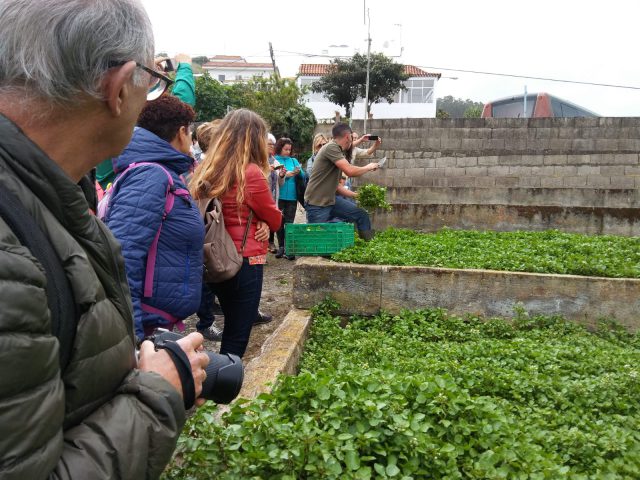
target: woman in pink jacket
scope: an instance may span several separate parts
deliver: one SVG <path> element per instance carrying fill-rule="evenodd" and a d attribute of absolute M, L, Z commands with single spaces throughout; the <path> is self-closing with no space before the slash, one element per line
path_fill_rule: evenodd
<path fill-rule="evenodd" d="M 280 227 L 282 216 L 272 197 L 267 178 L 270 172 L 268 158 L 266 125 L 260 116 L 246 109 L 239 109 L 229 113 L 218 126 L 215 139 L 197 168 L 190 183 L 190 189 L 194 199 L 220 198 L 226 229 L 244 258 L 240 271 L 231 279 L 211 286 L 219 301 L 225 317 L 220 353 L 231 353 L 242 357 L 246 348 L 253 323 L 257 317 L 262 288 L 263 272 L 268 246 L 268 234 L 263 242 L 255 239 L 255 233 L 259 222 L 266 223 L 271 231 L 276 231 Z M 242 241 L 249 221 L 249 228 L 246 243 L 242 250 Z"/>

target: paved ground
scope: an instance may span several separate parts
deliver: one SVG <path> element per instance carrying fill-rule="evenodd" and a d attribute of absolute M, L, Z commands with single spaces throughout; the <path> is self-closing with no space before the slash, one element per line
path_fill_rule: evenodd
<path fill-rule="evenodd" d="M 262 297 L 260 307 L 262 311 L 273 315 L 273 322 L 255 326 L 252 332 L 247 350 L 243 359 L 245 366 L 252 359 L 260 355 L 263 343 L 275 330 L 292 307 L 291 303 L 292 293 L 292 272 L 295 261 L 290 261 L 286 259 L 276 259 L 273 254 L 269 254 L 265 268 Z M 197 319 L 195 315 L 184 321 L 188 332 L 194 331 Z M 205 340 L 205 349 L 212 351 L 218 351 L 220 346 L 219 342 L 210 342 Z M 295 223 L 305 223 L 304 211 L 299 207 L 296 217 Z M 216 324 L 222 328 L 221 319 L 217 319 Z"/>

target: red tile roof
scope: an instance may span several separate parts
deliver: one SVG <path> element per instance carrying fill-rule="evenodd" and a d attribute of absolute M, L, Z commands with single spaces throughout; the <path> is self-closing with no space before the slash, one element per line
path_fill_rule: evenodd
<path fill-rule="evenodd" d="M 328 64 L 301 64 L 299 70 L 298 75 L 303 76 L 321 76 L 326 74 L 330 65 Z M 412 77 L 434 77 L 439 79 L 442 75 L 439 73 L 435 73 L 427 72 L 419 68 L 412 65 L 404 65 L 404 72 Z"/>
<path fill-rule="evenodd" d="M 231 60 L 235 60 L 244 61 L 244 58 L 240 56 L 226 55 L 216 55 L 213 57 L 209 58 L 210 61 L 221 60 L 219 61 Z"/>

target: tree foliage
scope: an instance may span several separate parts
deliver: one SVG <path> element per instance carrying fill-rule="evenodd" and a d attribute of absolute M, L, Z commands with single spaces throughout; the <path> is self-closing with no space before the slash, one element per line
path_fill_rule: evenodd
<path fill-rule="evenodd" d="M 351 117 L 351 109 L 357 98 L 366 98 L 366 84 L 367 56 L 357 53 L 350 60 L 336 59 L 331 62 L 328 73 L 312 84 L 311 89 L 315 92 L 322 92 L 332 102 L 345 108 L 347 117 Z M 380 100 L 384 99 L 391 103 L 395 94 L 399 91 L 406 88 L 403 83 L 410 77 L 404 73 L 404 66 L 395 62 L 381 53 L 375 53 L 370 56 L 369 107 Z"/>
<path fill-rule="evenodd" d="M 467 108 L 464 112 L 463 117 L 466 118 L 480 118 L 482 113 L 483 107 L 479 105 L 475 105 Z"/>
<path fill-rule="evenodd" d="M 291 138 L 297 148 L 303 148 L 310 144 L 316 123 L 315 117 L 309 108 L 301 104 L 302 93 L 293 79 L 258 78 L 246 83 L 237 83 L 230 85 L 225 85 L 212 78 L 207 72 L 202 77 L 196 78 L 196 99 L 197 121 L 207 121 L 217 118 L 221 118 L 226 114 L 228 109 L 241 108 L 246 108 L 256 112 L 264 118 L 275 137 L 286 136 Z"/>
<path fill-rule="evenodd" d="M 449 117 L 438 117 L 441 118 L 463 118 L 467 110 L 473 107 L 478 107 L 480 110 L 480 114 L 476 115 L 479 117 L 482 111 L 484 103 L 474 101 L 469 99 L 465 100 L 459 98 L 455 98 L 449 95 L 442 98 L 437 98 L 437 108 L 449 114 Z M 470 114 L 472 114 L 478 110 L 471 110 Z M 472 117 L 466 117 L 467 118 L 474 118 Z"/>
<path fill-rule="evenodd" d="M 196 121 L 200 122 L 205 121 L 209 121 L 217 118 L 221 118 L 227 113 L 227 107 L 230 103 L 230 98 L 227 87 L 211 77 L 207 71 L 201 76 L 196 78 L 195 82 L 196 88 Z"/>
<path fill-rule="evenodd" d="M 207 56 L 197 56 L 192 58 L 192 63 L 197 64 L 201 66 L 205 63 L 207 63 L 209 60 Z"/>

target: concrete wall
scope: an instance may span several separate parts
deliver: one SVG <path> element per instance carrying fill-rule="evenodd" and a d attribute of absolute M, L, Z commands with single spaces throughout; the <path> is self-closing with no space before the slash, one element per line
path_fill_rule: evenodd
<path fill-rule="evenodd" d="M 500 231 L 538 231 L 556 229 L 566 232 L 598 235 L 640 236 L 639 209 L 633 208 L 570 207 L 529 205 L 463 204 L 440 204 L 396 203 L 390 212 L 378 211 L 371 216 L 374 229 L 381 230 L 388 227 L 405 228 L 427 232 L 436 231 L 444 227 L 471 230 L 478 229 Z"/>
<path fill-rule="evenodd" d="M 367 181 L 395 187 L 463 187 L 502 188 L 509 187 L 619 189 L 640 189 L 640 165 L 638 155 L 640 148 L 640 118 L 558 118 L 554 119 L 425 119 L 373 120 L 369 122 L 368 131 L 382 135 L 383 143 L 378 155 L 389 157 L 388 168 L 367 176 Z M 353 128 L 361 132 L 362 122 L 355 121 Z"/>
<path fill-rule="evenodd" d="M 444 223 L 453 228 L 494 228 L 498 225 L 516 225 L 529 229 L 556 228 L 575 232 L 637 234 L 640 229 L 640 133 L 640 118 L 557 118 L 553 119 L 425 119 L 369 120 L 367 130 L 382 137 L 383 143 L 376 157 L 387 156 L 387 168 L 354 179 L 355 187 L 364 183 L 374 183 L 388 187 L 388 198 L 391 203 L 416 205 L 396 207 L 390 214 L 378 215 L 377 228 L 394 225 L 431 231 Z M 447 214 L 449 205 L 461 205 L 457 213 L 470 213 L 466 218 Z M 542 208 L 535 214 L 524 206 L 563 207 L 564 211 Z M 430 212 L 438 215 L 430 225 L 425 214 L 430 210 L 422 206 L 439 206 Z M 363 132 L 362 121 L 353 121 L 354 130 Z M 330 130 L 331 125 L 321 125 L 318 129 Z M 415 223 L 411 223 L 410 212 L 414 212 Z M 358 160 L 356 164 L 364 164 L 370 160 Z"/>
<path fill-rule="evenodd" d="M 397 314 L 403 308 L 412 309 L 430 307 L 443 307 L 456 314 L 477 314 L 485 317 L 502 316 L 509 317 L 513 315 L 513 307 L 520 303 L 532 314 L 560 314 L 573 321 L 592 327 L 603 317 L 614 318 L 630 330 L 635 331 L 640 327 L 640 279 L 612 279 L 566 275 L 553 275 L 475 270 L 465 270 L 419 267 L 399 267 L 350 264 L 333 262 L 316 257 L 299 259 L 294 268 L 294 305 L 298 308 L 308 309 L 330 295 L 341 304 L 343 314 L 375 314 L 381 309 Z"/>

